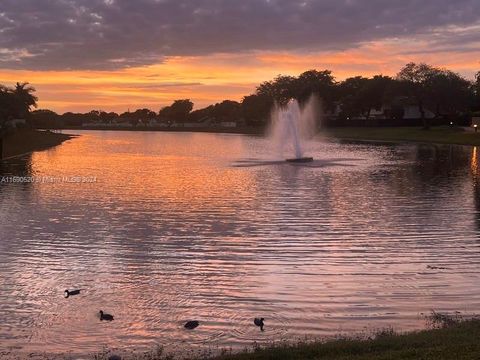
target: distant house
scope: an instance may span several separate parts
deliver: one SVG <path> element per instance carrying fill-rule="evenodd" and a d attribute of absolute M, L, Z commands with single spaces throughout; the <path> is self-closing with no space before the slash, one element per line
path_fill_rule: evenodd
<path fill-rule="evenodd" d="M 131 118 L 118 118 L 112 125 L 116 127 L 121 127 L 126 128 L 133 127 L 132 122 L 133 124 L 133 122 Z"/>
<path fill-rule="evenodd" d="M 385 119 L 386 117 L 385 112 L 385 108 L 383 107 L 379 109 L 372 109 L 370 112 L 370 118 L 375 119 Z"/>
<path fill-rule="evenodd" d="M 229 121 L 225 121 L 220 123 L 220 126 L 226 128 L 233 128 L 237 127 L 237 123 L 235 122 Z"/>
<path fill-rule="evenodd" d="M 194 128 L 199 128 L 204 127 L 206 126 L 202 123 L 196 122 L 185 122 L 187 123 L 183 123 L 183 127 Z"/>
<path fill-rule="evenodd" d="M 417 105 L 401 105 L 400 108 L 403 114 L 403 119 L 409 119 L 414 120 L 421 119 L 421 114 Z M 369 116 L 369 119 L 390 119 L 392 112 L 392 107 L 387 105 L 383 105 L 381 109 L 371 109 Z M 430 110 L 425 108 L 424 110 L 425 118 L 427 119 L 431 119 L 435 118 L 435 114 Z M 365 114 L 360 116 L 352 117 L 352 119 L 366 119 L 367 117 Z"/>
<path fill-rule="evenodd" d="M 198 128 L 202 128 L 211 127 L 211 119 L 207 117 L 205 117 L 197 121 L 192 121 L 183 123 L 183 127 Z"/>
<path fill-rule="evenodd" d="M 157 119 L 151 118 L 153 119 L 148 119 L 146 123 L 147 126 L 152 127 L 156 127 L 162 125 L 162 123 L 160 123 Z"/>
<path fill-rule="evenodd" d="M 418 106 L 410 105 L 406 105 L 402 108 L 404 109 L 404 114 L 403 118 L 406 119 L 419 119 L 421 118 L 421 114 L 419 110 Z M 436 115 L 431 111 L 427 109 L 424 109 L 425 117 L 425 118 L 429 119 L 433 119 Z"/>

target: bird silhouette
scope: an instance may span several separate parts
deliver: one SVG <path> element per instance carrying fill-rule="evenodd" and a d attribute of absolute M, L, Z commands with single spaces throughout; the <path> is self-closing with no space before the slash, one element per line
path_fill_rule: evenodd
<path fill-rule="evenodd" d="M 71 290 L 66 289 L 64 292 L 64 297 L 67 298 L 71 296 L 77 295 L 80 294 L 81 289 Z"/>
<path fill-rule="evenodd" d="M 255 318 L 254 320 L 254 324 L 259 327 L 260 327 L 261 331 L 264 331 L 264 318 Z"/>
<path fill-rule="evenodd" d="M 113 315 L 105 313 L 101 310 L 99 312 L 100 316 L 100 320 L 103 321 L 103 320 L 108 321 L 113 321 L 114 319 Z"/>
<path fill-rule="evenodd" d="M 192 330 L 199 326 L 199 321 L 193 320 L 194 321 L 189 321 L 185 323 L 184 327 L 187 329 Z"/>

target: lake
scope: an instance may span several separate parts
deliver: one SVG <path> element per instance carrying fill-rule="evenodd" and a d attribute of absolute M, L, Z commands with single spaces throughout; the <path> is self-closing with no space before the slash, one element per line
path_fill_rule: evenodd
<path fill-rule="evenodd" d="M 318 138 L 307 143 L 307 154 L 316 160 L 309 164 L 278 162 L 269 141 L 261 137 L 223 134 L 153 132 L 77 131 L 81 136 L 52 149 L 0 164 L 0 207 L 0 355 L 44 352 L 51 354 L 70 352 L 83 356 L 103 348 L 147 350 L 158 344 L 174 349 L 225 347 L 240 349 L 255 342 L 367 332 L 390 326 L 399 331 L 423 328 L 429 311 L 480 313 L 480 187 L 479 150 L 473 147 L 407 144 L 338 143 Z M 187 320 L 200 320 L 200 326 L 191 332 L 182 327 Z M 99 321 L 98 310 L 115 315 L 114 322 Z M 253 317 L 265 317 L 265 332 L 261 332 L 253 323 Z M 64 289 L 82 289 L 81 294 L 64 299 Z"/>

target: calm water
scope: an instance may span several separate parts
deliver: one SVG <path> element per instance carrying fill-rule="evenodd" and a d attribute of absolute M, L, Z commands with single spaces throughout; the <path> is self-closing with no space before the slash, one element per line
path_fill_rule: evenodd
<path fill-rule="evenodd" d="M 0 183 L 0 354 L 40 352 L 55 353 L 70 351 L 81 355 L 99 350 L 104 346 L 146 350 L 159 343 L 171 348 L 222 346 L 238 348 L 257 342 L 306 336 L 324 336 L 392 325 L 398 331 L 424 327 L 422 314 L 434 310 L 480 313 L 480 189 L 479 150 L 470 147 L 419 145 L 378 145 L 326 143 L 319 139 L 308 144 L 308 154 L 319 160 L 305 166 L 271 162 L 269 142 L 262 138 L 237 135 L 90 131 L 56 148 L 0 165 L 0 174 L 34 176 L 35 183 Z M 96 313 L 101 309 L 116 316 L 112 323 L 100 322 Z M 202 325 L 194 331 L 183 330 L 184 321 L 197 318 Z M 266 317 L 266 327 L 263 333 L 251 323 L 254 316 Z M 65 288 L 83 288 L 81 295 L 63 299 Z M 72 182 L 79 176 L 95 182 Z"/>

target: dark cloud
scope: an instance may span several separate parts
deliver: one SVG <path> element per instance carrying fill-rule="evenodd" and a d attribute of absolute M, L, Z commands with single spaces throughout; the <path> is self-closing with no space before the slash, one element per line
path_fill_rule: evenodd
<path fill-rule="evenodd" d="M 302 0 L 296 1 L 274 0 L 23 0 L 0 0 L 0 68 L 43 69 L 112 69 L 158 63 L 168 56 L 183 55 L 203 55 L 222 52 L 242 52 L 258 50 L 332 50 L 348 48 L 369 41 L 395 37 L 405 38 L 431 33 L 432 44 L 438 39 L 443 46 L 456 45 L 460 37 L 463 46 L 468 42 L 477 46 L 480 40 L 478 27 L 480 20 L 480 0 Z"/>

